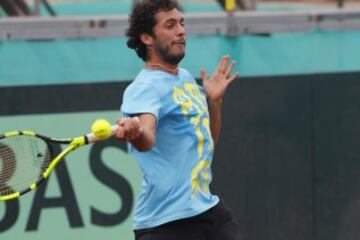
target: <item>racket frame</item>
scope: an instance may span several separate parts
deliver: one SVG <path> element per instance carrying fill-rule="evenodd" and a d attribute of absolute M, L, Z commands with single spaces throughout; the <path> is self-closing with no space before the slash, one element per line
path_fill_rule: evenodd
<path fill-rule="evenodd" d="M 26 136 L 35 137 L 42 139 L 47 145 L 50 151 L 50 157 L 54 154 L 50 145 L 50 143 L 64 144 L 68 144 L 70 145 L 53 158 L 51 160 L 49 165 L 43 173 L 41 173 L 41 177 L 35 182 L 31 184 L 26 188 L 24 190 L 12 193 L 4 196 L 0 196 L 0 201 L 6 201 L 17 198 L 35 189 L 48 178 L 51 173 L 59 162 L 66 156 L 71 152 L 80 147 L 89 143 L 87 135 L 71 139 L 69 138 L 52 138 L 42 135 L 36 133 L 32 131 L 23 131 L 19 130 L 17 131 L 13 131 L 5 133 L 0 135 L 0 139 L 9 138 L 22 135 Z"/>
<path fill-rule="evenodd" d="M 12 193 L 4 196 L 0 196 L 0 201 L 6 201 L 17 198 L 35 189 L 48 178 L 51 173 L 59 162 L 66 156 L 73 151 L 82 146 L 99 141 L 106 140 L 104 139 L 100 139 L 96 137 L 93 133 L 89 133 L 83 136 L 72 138 L 52 138 L 39 134 L 35 132 L 26 130 L 22 131 L 22 130 L 13 131 L 4 133 L 5 134 L 0 134 L 0 139 L 8 138 L 22 135 L 40 138 L 46 143 L 50 151 L 52 150 L 50 143 L 65 144 L 70 145 L 62 151 L 60 153 L 50 160 L 50 164 L 44 171 L 41 176 L 36 182 L 29 185 L 28 187 L 21 191 Z M 111 133 L 109 137 L 115 135 L 118 129 L 118 125 L 112 125 L 111 128 Z M 137 116 L 137 120 L 139 120 Z"/>

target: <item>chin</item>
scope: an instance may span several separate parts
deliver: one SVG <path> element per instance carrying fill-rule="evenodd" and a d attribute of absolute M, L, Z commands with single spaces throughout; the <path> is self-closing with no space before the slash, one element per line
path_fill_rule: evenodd
<path fill-rule="evenodd" d="M 175 47 L 173 49 L 173 54 L 179 55 L 184 53 L 185 51 L 185 46 L 183 45 L 175 45 Z"/>
<path fill-rule="evenodd" d="M 173 54 L 166 56 L 165 61 L 166 59 L 166 62 L 176 65 L 180 63 L 183 58 L 184 58 L 185 54 L 183 51 L 182 53 L 174 54 Z"/>
<path fill-rule="evenodd" d="M 173 54 L 173 56 L 176 56 L 178 58 L 184 58 L 182 57 L 186 54 L 185 53 L 184 51 L 180 51 Z"/>
<path fill-rule="evenodd" d="M 174 51 L 172 54 L 172 55 L 177 56 L 179 56 L 180 57 L 185 55 L 185 49 L 183 48 L 181 49 L 177 49 L 177 51 Z"/>

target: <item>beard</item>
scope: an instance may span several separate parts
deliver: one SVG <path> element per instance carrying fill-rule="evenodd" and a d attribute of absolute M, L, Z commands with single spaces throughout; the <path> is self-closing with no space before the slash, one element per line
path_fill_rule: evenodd
<path fill-rule="evenodd" d="M 156 41 L 155 42 L 155 49 L 159 54 L 163 61 L 173 65 L 178 65 L 185 55 L 185 51 L 182 51 L 184 52 L 178 54 L 174 54 L 170 52 L 170 47 L 167 45 L 162 45 L 160 42 Z"/>

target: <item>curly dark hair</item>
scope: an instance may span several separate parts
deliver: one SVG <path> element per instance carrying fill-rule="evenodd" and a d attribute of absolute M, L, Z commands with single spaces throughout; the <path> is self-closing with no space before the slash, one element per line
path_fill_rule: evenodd
<path fill-rule="evenodd" d="M 148 57 L 147 54 L 147 49 L 145 45 L 141 42 L 140 38 L 141 34 L 145 33 L 153 36 L 153 29 L 156 24 L 155 16 L 158 12 L 163 11 L 170 11 L 176 8 L 176 9 L 181 10 L 179 4 L 174 0 L 143 0 L 136 3 L 129 17 L 129 28 L 125 31 L 128 38 L 127 45 L 129 48 L 134 49 L 139 57 L 144 61 L 146 61 Z"/>

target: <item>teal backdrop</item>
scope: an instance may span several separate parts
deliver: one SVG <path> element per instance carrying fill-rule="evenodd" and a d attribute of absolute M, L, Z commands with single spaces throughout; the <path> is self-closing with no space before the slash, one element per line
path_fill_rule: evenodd
<path fill-rule="evenodd" d="M 356 71 L 360 69 L 360 49 L 357 45 L 360 41 L 360 32 L 312 31 L 314 32 L 273 34 L 268 36 L 245 35 L 237 37 L 215 36 L 188 36 L 186 56 L 181 65 L 189 70 L 195 77 L 199 77 L 200 68 L 205 68 L 209 73 L 213 70 L 222 55 L 228 54 L 237 61 L 236 69 L 242 77 L 282 75 Z M 125 39 L 100 39 L 92 40 L 23 41 L 0 42 L 0 86 L 51 84 L 69 83 L 106 82 L 113 81 L 127 81 L 134 78 L 143 65 L 142 61 L 138 59 L 134 52 L 127 48 Z"/>

